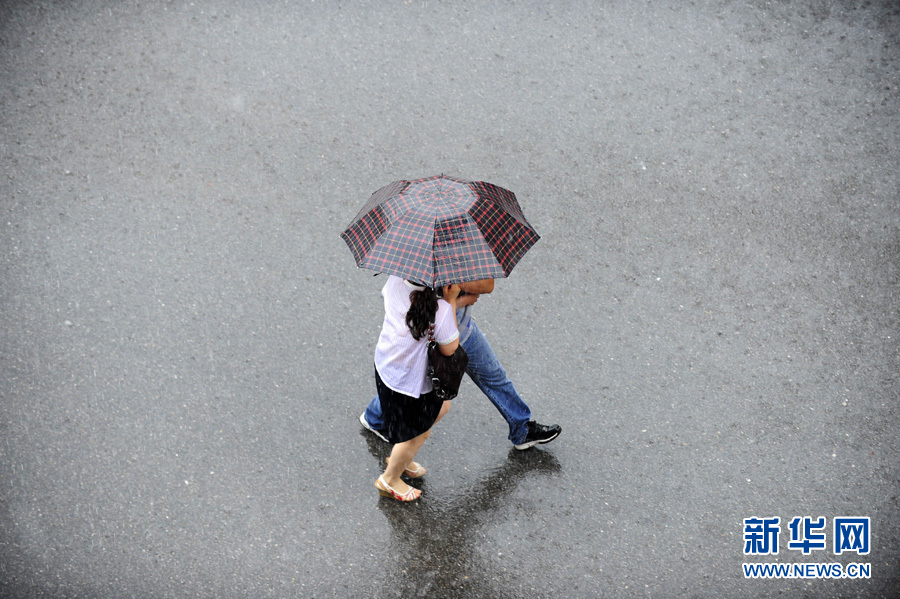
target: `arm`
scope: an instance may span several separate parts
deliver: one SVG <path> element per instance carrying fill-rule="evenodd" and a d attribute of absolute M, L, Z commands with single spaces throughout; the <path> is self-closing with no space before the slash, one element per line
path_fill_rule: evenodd
<path fill-rule="evenodd" d="M 467 294 L 481 295 L 482 294 L 490 294 L 494 289 L 494 279 L 485 279 L 481 280 L 459 284 L 459 288 Z"/>
<path fill-rule="evenodd" d="M 443 299 L 450 304 L 455 326 L 458 328 L 458 324 L 456 320 L 456 311 L 461 300 L 459 294 L 461 290 L 459 285 L 450 285 L 444 287 L 443 294 Z M 447 356 L 453 355 L 459 346 L 459 336 L 451 342 L 444 345 L 438 345 L 438 349 L 442 355 Z"/>
<path fill-rule="evenodd" d="M 475 304 L 481 294 L 488 294 L 492 292 L 494 288 L 494 279 L 484 279 L 460 284 L 461 294 L 457 301 L 457 308 L 459 308 Z"/>

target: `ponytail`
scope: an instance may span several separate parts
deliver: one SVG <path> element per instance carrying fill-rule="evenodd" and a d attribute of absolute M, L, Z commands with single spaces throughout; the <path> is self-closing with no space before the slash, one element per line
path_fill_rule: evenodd
<path fill-rule="evenodd" d="M 423 338 L 428 331 L 429 327 L 434 321 L 438 306 L 438 297 L 433 289 L 426 287 L 410 293 L 410 297 L 411 305 L 407 313 L 405 321 L 414 339 L 419 340 Z"/>

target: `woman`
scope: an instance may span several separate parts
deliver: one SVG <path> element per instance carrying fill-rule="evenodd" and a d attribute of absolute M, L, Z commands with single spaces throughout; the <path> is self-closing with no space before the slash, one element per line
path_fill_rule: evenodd
<path fill-rule="evenodd" d="M 383 326 L 375 351 L 376 388 L 384 413 L 384 428 L 379 431 L 388 441 L 394 444 L 386 469 L 375 484 L 380 494 L 401 501 L 413 501 L 419 498 L 421 491 L 410 486 L 401 479 L 401 475 L 417 478 L 425 475 L 425 469 L 414 461 L 417 452 L 430 435 L 432 426 L 446 414 L 451 402 L 438 399 L 426 374 L 428 361 L 427 348 L 433 322 L 433 335 L 442 354 L 451 356 L 460 344 L 456 320 L 457 300 L 460 290 L 457 284 L 443 287 L 443 298 L 439 299 L 435 291 L 391 275 L 381 292 L 384 298 L 385 315 Z"/>

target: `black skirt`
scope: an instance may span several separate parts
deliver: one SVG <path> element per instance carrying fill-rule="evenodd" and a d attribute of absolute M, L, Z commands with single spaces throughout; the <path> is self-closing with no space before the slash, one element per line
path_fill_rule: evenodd
<path fill-rule="evenodd" d="M 436 421 L 443 403 L 433 391 L 418 397 L 409 396 L 390 389 L 382 380 L 376 368 L 375 372 L 376 386 L 379 399 L 383 414 L 384 428 L 379 430 L 391 443 L 401 443 L 412 439 L 428 431 Z"/>

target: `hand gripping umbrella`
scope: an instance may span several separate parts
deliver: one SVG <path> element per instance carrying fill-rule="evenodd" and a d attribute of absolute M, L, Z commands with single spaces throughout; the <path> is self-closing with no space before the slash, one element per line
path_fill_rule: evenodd
<path fill-rule="evenodd" d="M 433 288 L 451 284 L 485 279 L 506 277 L 521 258 L 540 238 L 525 218 L 514 194 L 510 191 L 486 182 L 471 182 L 440 175 L 411 181 L 403 180 L 392 183 L 376 191 L 341 235 L 353 254 L 359 267 L 391 274 Z"/>

